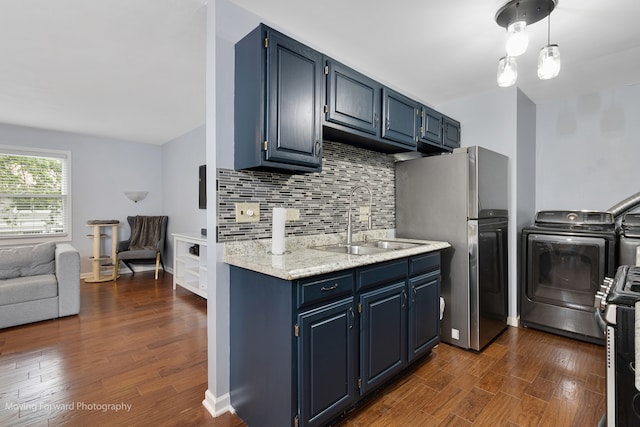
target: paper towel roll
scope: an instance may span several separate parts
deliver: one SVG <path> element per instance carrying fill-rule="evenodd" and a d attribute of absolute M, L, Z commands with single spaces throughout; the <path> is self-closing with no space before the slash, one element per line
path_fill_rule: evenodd
<path fill-rule="evenodd" d="M 285 250 L 285 230 L 286 208 L 273 208 L 272 221 L 272 253 L 277 255 L 284 254 Z"/>
<path fill-rule="evenodd" d="M 636 249 L 636 260 L 635 264 L 638 266 L 640 266 L 640 246 L 637 246 Z"/>

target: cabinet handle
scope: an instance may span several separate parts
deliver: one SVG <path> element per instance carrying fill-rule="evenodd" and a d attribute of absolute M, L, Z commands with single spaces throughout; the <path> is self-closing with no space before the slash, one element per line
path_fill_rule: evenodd
<path fill-rule="evenodd" d="M 415 303 L 417 295 L 417 292 L 416 287 L 413 287 L 413 295 L 412 302 Z"/>
<path fill-rule="evenodd" d="M 404 289 L 402 291 L 402 295 L 403 299 L 402 308 L 405 308 L 407 300 L 407 295 Z"/>
<path fill-rule="evenodd" d="M 337 289 L 339 285 L 337 284 L 339 283 L 335 283 L 335 284 L 329 287 L 323 287 L 322 286 L 321 291 L 325 292 L 327 291 L 331 291 Z"/>
<path fill-rule="evenodd" d="M 374 113 L 373 127 L 375 128 L 377 127 L 379 122 L 379 118 L 377 113 Z"/>
<path fill-rule="evenodd" d="M 388 118 L 385 120 L 385 124 L 386 130 L 389 130 L 390 128 L 390 121 Z"/>
<path fill-rule="evenodd" d="M 353 309 L 352 307 L 348 309 L 351 315 L 351 322 L 349 326 L 350 329 L 352 329 L 355 322 L 355 314 Z"/>

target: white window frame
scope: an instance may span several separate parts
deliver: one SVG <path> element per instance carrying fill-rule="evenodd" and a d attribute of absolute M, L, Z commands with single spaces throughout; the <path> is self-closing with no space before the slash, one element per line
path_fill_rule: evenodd
<path fill-rule="evenodd" d="M 71 152 L 67 151 L 4 145 L 0 145 L 0 154 L 49 157 L 61 158 L 65 161 L 66 183 L 66 212 L 63 214 L 67 217 L 66 225 L 66 229 L 64 233 L 33 235 L 17 236 L 13 235 L 4 237 L 0 235 L 0 246 L 9 246 L 35 244 L 45 242 L 69 242 L 73 240 L 72 231 L 73 226 L 72 214 L 73 210 L 72 197 L 72 166 Z"/>

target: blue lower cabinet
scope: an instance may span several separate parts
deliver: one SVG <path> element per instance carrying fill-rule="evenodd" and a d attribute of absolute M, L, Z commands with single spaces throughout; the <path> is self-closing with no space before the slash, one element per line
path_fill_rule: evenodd
<path fill-rule="evenodd" d="M 354 406 L 362 396 L 371 392 L 390 380 L 404 369 L 410 361 L 428 353 L 439 340 L 439 253 L 431 253 L 295 280 L 285 280 L 235 266 L 230 268 L 230 401 L 239 416 L 250 426 L 271 427 L 325 426 Z"/>
<path fill-rule="evenodd" d="M 439 298 L 440 296 L 440 270 L 409 279 L 409 357 L 409 362 L 428 353 L 440 340 Z"/>
<path fill-rule="evenodd" d="M 356 333 L 353 297 L 298 314 L 299 335 L 298 340 L 298 401 L 302 425 L 313 426 L 321 426 L 354 404 L 357 395 L 355 363 L 356 359 Z"/>
<path fill-rule="evenodd" d="M 360 319 L 360 370 L 361 386 L 360 393 L 364 394 L 376 388 L 401 371 L 407 362 L 407 298 L 405 280 L 377 289 L 363 293 L 360 297 L 361 314 Z"/>

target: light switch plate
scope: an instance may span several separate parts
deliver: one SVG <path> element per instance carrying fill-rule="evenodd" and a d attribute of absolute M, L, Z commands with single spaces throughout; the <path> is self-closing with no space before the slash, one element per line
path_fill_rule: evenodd
<path fill-rule="evenodd" d="M 300 214 L 299 209 L 295 208 L 287 208 L 286 211 L 285 221 L 296 221 L 300 219 Z"/>
<path fill-rule="evenodd" d="M 236 213 L 236 223 L 259 222 L 260 220 L 260 207 L 259 203 L 235 203 Z"/>
<path fill-rule="evenodd" d="M 359 208 L 359 222 L 368 222 L 369 214 L 369 207 L 367 206 L 362 206 L 360 207 Z"/>

